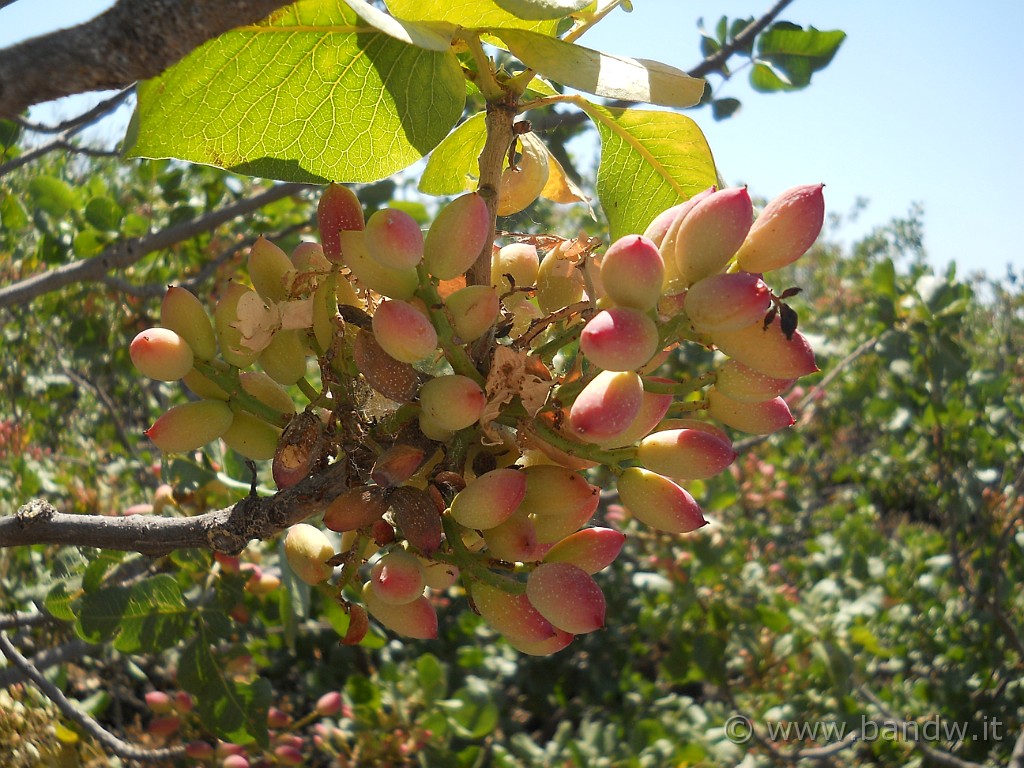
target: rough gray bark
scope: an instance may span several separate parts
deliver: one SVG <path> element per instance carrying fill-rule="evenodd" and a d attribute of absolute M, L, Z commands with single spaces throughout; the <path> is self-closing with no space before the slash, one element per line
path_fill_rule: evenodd
<path fill-rule="evenodd" d="M 13 117 L 31 105 L 73 94 L 91 91 L 122 88 L 138 80 L 155 76 L 207 41 L 235 27 L 256 22 L 288 3 L 277 0 L 120 0 L 111 9 L 87 23 L 28 40 L 0 51 L 0 117 Z"/>

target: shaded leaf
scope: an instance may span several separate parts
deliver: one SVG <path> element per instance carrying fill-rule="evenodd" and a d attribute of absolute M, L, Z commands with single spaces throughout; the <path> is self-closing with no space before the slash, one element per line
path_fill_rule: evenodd
<path fill-rule="evenodd" d="M 120 205 L 110 197 L 101 196 L 92 198 L 87 204 L 85 210 L 85 218 L 95 229 L 103 231 L 117 231 L 124 213 Z"/>
<path fill-rule="evenodd" d="M 789 22 L 777 22 L 757 38 L 757 62 L 751 72 L 751 84 L 757 90 L 769 92 L 783 90 L 794 90 L 806 87 L 810 83 L 813 73 L 825 68 L 832 60 L 846 36 L 841 30 L 824 31 L 811 27 L 805 29 Z"/>
<path fill-rule="evenodd" d="M 602 142 L 597 181 L 597 192 L 610 227 L 610 236 L 613 241 L 626 234 L 643 232 L 656 215 L 717 183 L 714 161 L 703 133 L 691 119 L 679 114 L 660 111 L 601 107 L 581 99 L 577 102 L 595 122 Z"/>
<path fill-rule="evenodd" d="M 520 30 L 497 29 L 492 31 L 507 44 L 511 52 L 529 67 L 558 82 L 579 90 L 608 98 L 635 101 L 673 107 L 687 107 L 698 103 L 704 90 L 704 81 L 690 76 L 675 68 L 658 62 L 615 56 L 531 32 Z"/>
<path fill-rule="evenodd" d="M 35 206 L 54 217 L 60 217 L 78 205 L 78 197 L 73 188 L 63 180 L 50 176 L 35 176 L 29 183 L 28 190 Z"/>
<path fill-rule="evenodd" d="M 121 651 L 153 653 L 172 646 L 184 637 L 193 612 L 186 604 L 178 584 L 170 575 L 160 574 L 128 587 L 107 588 L 85 595 L 73 604 L 77 615 L 76 632 L 85 640 L 96 643 L 114 641 L 114 647 Z"/>
<path fill-rule="evenodd" d="M 243 745 L 255 742 L 265 747 L 270 743 L 266 720 L 273 688 L 269 681 L 261 678 L 249 683 L 242 683 L 230 678 L 217 662 L 210 650 L 211 639 L 202 629 L 182 652 L 178 672 L 178 681 L 183 688 L 194 696 L 198 712 L 205 727 L 223 740 Z"/>
<path fill-rule="evenodd" d="M 288 7 L 264 22 L 233 30 L 204 45 L 158 77 L 140 85 L 138 107 L 126 143 L 130 157 L 174 157 L 231 169 L 244 174 L 298 181 L 372 181 L 388 176 L 422 158 L 445 136 L 461 114 L 465 98 L 464 79 L 456 55 L 408 45 L 367 25 L 342 3 L 305 0 Z"/>
<path fill-rule="evenodd" d="M 738 99 L 729 97 L 729 98 L 716 99 L 711 102 L 712 111 L 712 115 L 715 120 L 724 120 L 729 118 L 739 110 L 741 103 Z"/>

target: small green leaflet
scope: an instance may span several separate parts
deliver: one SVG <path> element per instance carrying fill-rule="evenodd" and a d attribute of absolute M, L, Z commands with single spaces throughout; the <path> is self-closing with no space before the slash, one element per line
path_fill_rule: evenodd
<path fill-rule="evenodd" d="M 476 187 L 479 171 L 478 159 L 484 147 L 486 140 L 485 114 L 480 112 L 468 119 L 459 126 L 432 151 L 418 185 L 419 190 L 427 194 L 436 195 L 453 195 L 472 190 Z"/>
<path fill-rule="evenodd" d="M 216 166 L 246 174 L 292 181 L 373 181 L 389 176 L 422 158 L 445 137 L 461 115 L 465 99 L 465 82 L 455 53 L 406 44 L 362 21 L 342 0 L 304 0 L 287 7 L 264 22 L 230 31 L 201 47 L 162 75 L 139 85 L 139 104 L 126 142 L 129 157 L 172 157 Z M 426 29 L 404 24 L 426 36 Z"/>
<path fill-rule="evenodd" d="M 526 31 L 507 29 L 492 29 L 491 32 L 503 40 L 513 54 L 529 67 L 557 82 L 579 90 L 608 98 L 647 103 L 676 108 L 692 106 L 700 101 L 705 85 L 703 80 L 691 77 L 676 68 L 658 62 L 614 56 L 549 37 Z"/>
<path fill-rule="evenodd" d="M 609 223 L 611 240 L 633 233 L 642 233 L 658 213 L 717 183 L 715 164 L 704 135 L 693 120 L 675 113 L 650 110 L 618 109 L 599 106 L 580 98 L 575 101 L 596 124 L 602 142 L 597 181 L 597 194 Z"/>

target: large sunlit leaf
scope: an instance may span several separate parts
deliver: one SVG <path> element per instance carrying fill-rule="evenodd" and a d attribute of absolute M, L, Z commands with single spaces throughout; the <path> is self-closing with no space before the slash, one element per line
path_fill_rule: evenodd
<path fill-rule="evenodd" d="M 402 21 L 381 11 L 363 0 L 344 0 L 350 8 L 373 27 L 400 41 L 430 50 L 446 52 L 451 44 L 451 27 L 443 32 L 437 28 L 414 22 Z"/>
<path fill-rule="evenodd" d="M 266 719 L 273 688 L 268 680 L 261 678 L 250 683 L 236 681 L 219 665 L 210 650 L 213 637 L 201 629 L 198 635 L 186 646 L 181 655 L 178 671 L 178 683 L 193 696 L 204 727 L 223 740 L 239 744 L 248 744 L 254 741 L 264 746 L 269 742 Z"/>
<path fill-rule="evenodd" d="M 810 84 L 812 75 L 827 66 L 832 60 L 847 35 L 840 30 L 822 31 L 809 26 L 808 30 L 789 22 L 777 22 L 757 38 L 757 59 L 750 75 L 751 85 L 757 90 L 767 92 L 801 89 Z"/>
<path fill-rule="evenodd" d="M 139 103 L 128 143 L 130 157 L 173 157 L 226 168 L 240 173 L 296 181 L 371 181 L 386 177 L 419 160 L 444 138 L 462 113 L 465 97 L 464 79 L 455 55 L 406 44 L 364 22 L 340 0 L 302 0 L 259 24 L 235 29 L 201 47 L 159 77 L 139 85 Z"/>
<path fill-rule="evenodd" d="M 454 195 L 475 189 L 479 175 L 478 159 L 484 147 L 486 137 L 485 114 L 481 112 L 469 118 L 457 128 L 432 151 L 419 183 L 420 191 L 433 195 Z"/>
<path fill-rule="evenodd" d="M 608 98 L 648 103 L 671 107 L 687 107 L 696 104 L 703 94 L 705 84 L 702 79 L 694 78 L 673 67 L 656 62 L 615 56 L 527 31 L 519 30 L 496 29 L 492 31 L 505 42 L 511 52 L 529 67 L 558 82 L 578 90 Z"/>
<path fill-rule="evenodd" d="M 716 183 L 716 172 L 713 158 L 703 133 L 693 120 L 672 112 L 601 107 L 579 98 L 578 103 L 596 124 L 601 140 L 601 153 L 597 179 L 597 193 L 610 226 L 610 235 L 613 240 L 626 234 L 642 233 L 657 214 Z"/>
<path fill-rule="evenodd" d="M 559 19 L 581 10 L 591 4 L 591 0 L 495 0 L 497 5 L 522 19 L 542 20 Z"/>
<path fill-rule="evenodd" d="M 495 0 L 387 0 L 387 6 L 393 15 L 403 20 L 418 21 L 442 21 L 469 29 L 478 29 L 492 27 L 527 29 L 546 35 L 554 35 L 558 26 L 558 20 L 528 20 L 520 18 L 499 6 Z"/>

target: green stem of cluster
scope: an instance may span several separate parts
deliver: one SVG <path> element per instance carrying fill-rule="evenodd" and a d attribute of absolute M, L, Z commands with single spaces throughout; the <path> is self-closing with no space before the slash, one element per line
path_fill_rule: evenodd
<path fill-rule="evenodd" d="M 298 380 L 297 385 L 307 399 L 312 403 L 316 403 L 323 397 L 323 393 L 319 391 L 303 377 Z"/>
<path fill-rule="evenodd" d="M 692 379 L 682 382 L 661 382 L 648 378 L 643 379 L 643 386 L 645 391 L 660 394 L 670 394 L 678 396 L 686 396 L 714 382 L 718 375 L 713 372 L 707 372 Z"/>
<path fill-rule="evenodd" d="M 208 361 L 195 360 L 194 368 L 201 374 L 222 389 L 228 394 L 228 403 L 251 413 L 262 420 L 276 427 L 283 428 L 288 424 L 288 417 L 248 393 L 242 387 L 238 377 L 238 369 L 229 366 L 226 371 Z"/>
<path fill-rule="evenodd" d="M 684 340 L 692 341 L 704 345 L 709 345 L 710 341 L 705 335 L 696 333 L 693 329 L 691 322 L 685 314 L 680 313 L 659 327 L 659 337 L 662 348 L 671 344 Z"/>
<path fill-rule="evenodd" d="M 572 456 L 606 465 L 613 470 L 624 462 L 635 460 L 637 449 L 633 446 L 614 449 L 603 449 L 595 445 L 586 444 L 567 438 L 538 420 L 531 425 L 531 429 L 542 439 L 557 448 Z"/>
<path fill-rule="evenodd" d="M 396 435 L 404 425 L 417 418 L 420 412 L 420 405 L 417 403 L 405 403 L 380 421 L 380 433 L 387 435 Z"/>
<path fill-rule="evenodd" d="M 578 339 L 583 330 L 584 324 L 580 323 L 575 323 L 568 328 L 541 345 L 534 350 L 533 354 L 537 355 L 544 359 L 548 359 L 553 356 L 564 347 Z"/>
<path fill-rule="evenodd" d="M 673 403 L 666 414 L 666 418 L 684 417 L 707 409 L 707 402 L 702 399 L 697 401 L 686 401 Z"/>
<path fill-rule="evenodd" d="M 514 594 L 525 593 L 525 583 L 504 577 L 490 570 L 485 559 L 467 548 L 462 540 L 459 524 L 446 513 L 442 518 L 445 535 L 451 549 L 451 556 L 447 557 L 442 553 L 435 553 L 432 557 L 437 560 L 457 566 L 462 574 L 464 583 L 474 580 L 479 581 Z"/>
<path fill-rule="evenodd" d="M 417 268 L 420 282 L 417 294 L 425 303 L 432 323 L 437 333 L 439 343 L 448 361 L 456 373 L 471 378 L 482 387 L 485 383 L 485 379 L 476 368 L 466 350 L 455 342 L 455 335 L 444 309 L 442 301 L 435 285 L 428 274 L 424 265 L 420 264 Z"/>

